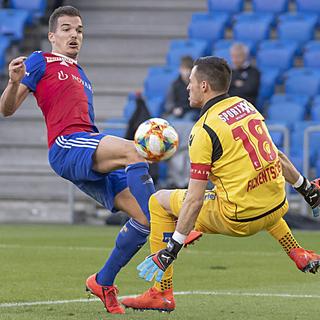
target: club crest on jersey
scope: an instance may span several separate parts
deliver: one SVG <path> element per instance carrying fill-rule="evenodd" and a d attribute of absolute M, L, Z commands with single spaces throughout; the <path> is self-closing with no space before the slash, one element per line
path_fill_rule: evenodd
<path fill-rule="evenodd" d="M 65 80 L 67 80 L 69 76 L 67 75 L 69 74 L 65 74 L 61 69 L 58 73 L 58 79 L 62 81 Z"/>

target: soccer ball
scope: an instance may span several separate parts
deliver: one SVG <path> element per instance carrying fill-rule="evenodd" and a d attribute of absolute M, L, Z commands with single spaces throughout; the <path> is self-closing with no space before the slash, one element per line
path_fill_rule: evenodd
<path fill-rule="evenodd" d="M 176 131 L 166 120 L 159 118 L 152 118 L 148 120 L 139 125 L 139 126 L 135 133 L 134 139 L 135 147 L 139 154 L 149 161 L 156 162 L 169 159 L 176 151 L 178 147 L 179 140 L 178 135 Z"/>

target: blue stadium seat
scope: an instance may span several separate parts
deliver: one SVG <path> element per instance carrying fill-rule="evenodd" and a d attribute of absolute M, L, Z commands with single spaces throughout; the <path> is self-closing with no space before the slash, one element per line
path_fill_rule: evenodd
<path fill-rule="evenodd" d="M 313 98 L 312 104 L 320 104 L 320 94 L 315 96 Z"/>
<path fill-rule="evenodd" d="M 319 93 L 320 85 L 320 78 L 318 74 L 314 71 L 306 69 L 299 71 L 293 72 L 292 69 L 288 71 L 287 76 L 285 83 L 285 93 L 300 94 L 307 95 L 311 97 L 316 95 Z"/>
<path fill-rule="evenodd" d="M 317 23 L 318 17 L 316 14 L 294 13 L 287 13 L 279 16 L 279 22 L 277 28 L 278 38 L 282 40 L 293 40 L 299 42 L 300 45 L 302 45 L 306 42 L 313 39 L 315 34 L 315 28 Z"/>
<path fill-rule="evenodd" d="M 279 103 L 270 103 L 269 107 L 267 111 L 267 119 L 270 120 L 277 121 L 280 123 L 286 124 L 290 126 L 295 123 L 295 122 L 304 120 L 305 115 L 305 111 L 303 107 L 303 106 L 293 102 L 283 102 Z"/>
<path fill-rule="evenodd" d="M 6 64 L 6 55 L 7 49 L 8 49 L 10 45 L 10 41 L 9 37 L 2 35 L 0 35 L 0 73 L 5 73 L 4 68 Z"/>
<path fill-rule="evenodd" d="M 306 111 L 308 110 L 308 106 L 310 99 L 311 98 L 307 95 L 299 94 L 275 94 L 271 97 L 270 102 L 270 103 L 274 103 L 291 102 L 296 103 L 302 106 Z"/>
<path fill-rule="evenodd" d="M 127 102 L 124 107 L 123 112 L 123 117 L 126 121 L 130 121 L 129 120 L 133 114 L 136 109 L 136 94 L 135 92 L 131 92 L 128 94 L 127 101 Z"/>
<path fill-rule="evenodd" d="M 233 35 L 235 40 L 240 41 L 246 41 L 251 42 L 255 48 L 260 41 L 268 39 L 270 35 L 271 25 L 273 20 L 273 16 L 269 14 L 249 13 L 244 13 L 236 16 L 235 21 L 233 28 Z"/>
<path fill-rule="evenodd" d="M 313 103 L 311 107 L 310 114 L 310 116 L 311 120 L 316 121 L 318 121 L 320 125 L 320 104 L 314 103 Z"/>
<path fill-rule="evenodd" d="M 24 35 L 24 30 L 29 14 L 27 10 L 9 9 L 0 9 L 0 34 L 9 36 L 12 41 L 20 41 L 23 39 Z"/>
<path fill-rule="evenodd" d="M 228 63 L 231 67 L 232 64 L 230 52 L 230 49 L 228 48 L 213 49 L 212 55 L 220 58 L 224 58 Z"/>
<path fill-rule="evenodd" d="M 293 156 L 303 158 L 303 153 L 304 133 L 305 129 L 311 126 L 319 125 L 319 122 L 315 121 L 297 121 L 293 126 L 291 134 L 291 142 L 290 146 L 291 152 L 290 150 L 291 157 Z M 316 160 L 319 148 L 320 148 L 320 133 L 318 132 L 310 133 L 309 139 L 310 137 L 313 142 L 310 146 L 310 151 L 309 155 L 310 163 L 314 163 Z"/>
<path fill-rule="evenodd" d="M 165 97 L 157 96 L 159 97 L 156 97 L 146 98 L 146 104 L 150 113 L 151 117 L 161 117 L 161 116 L 164 112 L 164 107 Z"/>
<path fill-rule="evenodd" d="M 266 101 L 267 100 L 273 95 L 278 78 L 280 74 L 280 70 L 279 69 L 269 68 L 260 68 L 260 85 L 258 98 L 257 103 L 257 108 L 261 111 L 263 111 L 263 106 Z"/>
<path fill-rule="evenodd" d="M 180 64 L 181 58 L 184 56 L 189 55 L 194 59 L 198 58 L 202 56 L 205 56 L 207 51 L 207 42 L 203 40 L 187 39 L 188 40 L 178 39 L 176 40 L 172 40 L 170 44 L 169 50 L 167 56 L 167 61 L 168 65 L 178 67 Z"/>
<path fill-rule="evenodd" d="M 263 12 L 263 13 L 267 12 L 279 14 L 280 13 L 288 11 L 289 1 L 287 0 L 270 0 L 272 1 L 266 0 L 253 0 L 252 3 L 253 11 L 258 12 Z"/>
<path fill-rule="evenodd" d="M 233 44 L 238 43 L 240 42 L 232 39 L 222 39 L 215 42 L 213 48 L 214 46 L 214 50 L 226 49 L 230 49 Z M 245 44 L 248 48 L 250 52 L 250 54 L 253 54 L 255 49 L 253 43 L 249 41 L 250 42 L 245 41 L 241 41 L 241 43 Z"/>
<path fill-rule="evenodd" d="M 23 0 L 9 0 L 9 7 L 15 9 L 20 9 L 27 10 L 29 14 L 27 23 L 30 24 L 38 22 L 40 18 L 44 16 L 46 11 L 47 1 L 45 0 L 27 0 L 29 1 Z"/>
<path fill-rule="evenodd" d="M 303 61 L 304 67 L 311 68 L 320 68 L 320 47 L 317 49 L 308 49 L 304 51 L 303 56 Z"/>
<path fill-rule="evenodd" d="M 294 67 L 285 72 L 285 77 L 297 77 L 306 75 L 311 76 L 309 75 L 315 76 L 319 76 L 319 74 L 317 70 L 316 69 L 300 67 Z"/>
<path fill-rule="evenodd" d="M 108 118 L 103 124 L 102 133 L 109 135 L 121 137 L 124 137 L 127 129 L 127 126 L 129 118 L 121 117 L 119 118 Z"/>
<path fill-rule="evenodd" d="M 155 66 L 149 68 L 147 76 L 144 83 L 144 96 L 149 99 L 156 97 L 161 97 L 164 99 L 166 96 L 169 88 L 172 82 L 178 77 L 179 73 L 177 69 L 172 67 L 166 66 Z"/>
<path fill-rule="evenodd" d="M 244 0 L 230 0 L 226 1 L 216 0 L 208 0 L 208 7 L 209 11 L 214 12 L 225 12 L 233 14 L 239 12 L 243 11 L 244 7 Z"/>
<path fill-rule="evenodd" d="M 214 41 L 218 40 L 223 38 L 226 26 L 229 20 L 229 14 L 225 13 L 194 13 L 192 17 L 188 30 L 189 37 L 192 39 L 199 39 L 207 41 L 208 45 L 207 50 L 208 48 L 208 55 L 211 52 Z"/>
<path fill-rule="evenodd" d="M 261 42 L 259 48 L 257 52 L 257 66 L 260 68 L 277 68 L 282 71 L 286 70 L 294 66 L 294 55 L 297 50 L 298 44 L 292 41 L 270 40 L 266 40 Z"/>
<path fill-rule="evenodd" d="M 315 13 L 320 14 L 320 1 L 318 0 L 295 0 L 296 4 L 296 7 L 298 12 Z"/>
<path fill-rule="evenodd" d="M 318 40 L 310 40 L 312 41 L 308 41 L 305 45 L 303 49 L 305 50 L 303 51 L 314 50 L 320 50 L 320 41 Z"/>

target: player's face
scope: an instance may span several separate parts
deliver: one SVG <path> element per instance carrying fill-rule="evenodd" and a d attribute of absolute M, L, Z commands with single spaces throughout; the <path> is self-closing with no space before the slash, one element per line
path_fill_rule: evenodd
<path fill-rule="evenodd" d="M 235 50 L 231 50 L 231 58 L 233 66 L 237 69 L 241 68 L 246 60 L 246 55 L 244 51 L 239 49 L 233 49 Z"/>
<path fill-rule="evenodd" d="M 197 66 L 194 66 L 192 70 L 189 79 L 189 83 L 187 89 L 189 93 L 189 99 L 190 107 L 196 108 L 200 108 L 203 106 L 203 102 L 204 98 L 202 89 L 201 88 L 201 84 L 196 77 L 196 70 Z"/>
<path fill-rule="evenodd" d="M 53 52 L 59 53 L 74 59 L 76 59 L 81 47 L 83 38 L 83 28 L 81 19 L 80 17 L 60 16 L 57 21 L 57 27 L 55 32 L 49 32 L 48 37 L 51 43 Z"/>

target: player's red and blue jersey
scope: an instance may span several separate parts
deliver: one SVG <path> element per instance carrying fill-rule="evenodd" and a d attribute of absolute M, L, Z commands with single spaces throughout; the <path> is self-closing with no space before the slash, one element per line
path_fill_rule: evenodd
<path fill-rule="evenodd" d="M 32 91 L 43 114 L 46 122 L 48 137 L 48 142 L 49 148 L 53 144 L 56 138 L 61 135 L 68 135 L 77 132 L 99 132 L 94 123 L 93 96 L 92 86 L 80 65 L 76 61 L 61 54 L 36 51 L 28 57 L 25 62 L 26 68 L 26 74 L 21 82 L 25 85 Z"/>

